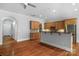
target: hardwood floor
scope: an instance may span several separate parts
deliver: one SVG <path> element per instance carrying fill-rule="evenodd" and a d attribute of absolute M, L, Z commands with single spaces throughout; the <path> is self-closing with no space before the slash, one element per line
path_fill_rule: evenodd
<path fill-rule="evenodd" d="M 15 42 L 17 41 L 10 36 L 8 35 L 6 36 L 4 36 L 3 39 L 3 44 L 5 45 L 10 44 Z"/>
<path fill-rule="evenodd" d="M 74 47 L 76 48 L 76 52 L 75 52 L 78 57 L 79 55 L 79 43 L 76 43 L 78 44 Z"/>
<path fill-rule="evenodd" d="M 79 45 L 78 44 L 73 46 L 73 48 L 77 49 L 72 53 L 66 51 L 58 48 L 54 47 L 51 48 L 49 45 L 49 47 L 45 45 L 39 43 L 41 42 L 38 40 L 30 40 L 28 41 L 19 42 L 14 44 L 13 44 L 9 47 L 4 50 L 5 49 L 1 49 L 4 51 L 9 54 L 7 54 L 7 55 L 11 56 L 9 55 L 22 56 L 78 56 L 79 54 L 79 50 L 78 52 L 79 48 Z M 9 52 L 10 53 L 8 53 L 8 52 Z M 6 54 L 5 54 L 5 55 L 6 55 Z"/>
<path fill-rule="evenodd" d="M 4 36 L 3 39 L 3 45 L 0 46 L 0 55 L 4 55 L 2 56 L 6 55 L 4 56 L 12 55 L 13 46 L 12 48 L 12 46 L 16 43 L 16 39 L 15 41 L 11 36 Z"/>
<path fill-rule="evenodd" d="M 51 48 L 51 47 L 46 46 L 42 44 L 39 44 L 41 43 L 37 40 L 34 41 L 33 39 L 33 41 L 32 40 L 28 41 L 20 42 L 14 45 L 13 48 L 14 46 L 14 52 L 16 53 L 13 53 L 17 56 L 70 56 L 74 54 L 71 54 L 71 53 L 61 49 L 54 47 Z"/>

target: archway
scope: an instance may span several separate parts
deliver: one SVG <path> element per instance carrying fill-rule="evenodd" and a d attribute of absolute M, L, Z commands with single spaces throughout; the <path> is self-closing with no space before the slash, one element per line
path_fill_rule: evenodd
<path fill-rule="evenodd" d="M 10 38 L 11 40 L 11 38 L 15 40 L 17 39 L 16 34 L 17 29 L 16 20 L 14 17 L 4 17 L 2 20 L 2 40 L 3 44 L 6 38 L 9 39 Z"/>

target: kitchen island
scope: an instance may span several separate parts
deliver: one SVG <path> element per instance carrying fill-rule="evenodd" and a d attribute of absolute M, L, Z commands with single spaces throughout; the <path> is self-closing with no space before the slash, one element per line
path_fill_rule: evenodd
<path fill-rule="evenodd" d="M 63 49 L 67 51 L 72 52 L 72 44 L 73 40 L 72 35 L 71 33 L 64 33 L 52 32 L 46 32 L 42 31 L 41 34 L 41 41 L 40 39 L 41 43 L 47 44 L 51 46 L 55 46 L 55 47 Z"/>

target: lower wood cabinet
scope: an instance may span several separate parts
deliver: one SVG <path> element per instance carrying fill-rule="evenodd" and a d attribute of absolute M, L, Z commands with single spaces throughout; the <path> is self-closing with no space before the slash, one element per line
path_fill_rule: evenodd
<path fill-rule="evenodd" d="M 31 40 L 36 40 L 40 39 L 40 33 L 38 32 L 34 32 L 36 33 L 30 33 L 31 37 L 30 35 Z"/>

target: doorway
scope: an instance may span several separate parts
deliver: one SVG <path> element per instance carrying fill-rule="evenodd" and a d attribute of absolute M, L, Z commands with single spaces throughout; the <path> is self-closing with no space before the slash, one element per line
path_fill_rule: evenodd
<path fill-rule="evenodd" d="M 10 17 L 5 17 L 7 18 L 3 19 L 2 26 L 2 35 L 3 41 L 3 45 L 6 44 L 4 45 L 9 44 L 16 41 L 16 36 L 15 38 L 16 34 L 15 32 L 16 30 L 15 26 L 16 28 L 15 24 L 16 26 L 16 22 L 14 18 Z"/>

